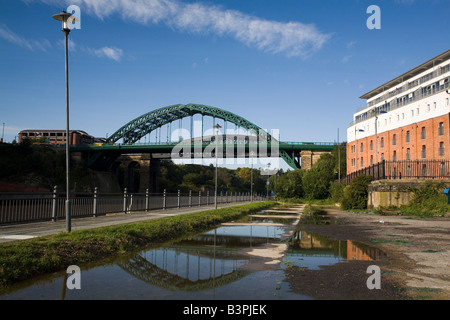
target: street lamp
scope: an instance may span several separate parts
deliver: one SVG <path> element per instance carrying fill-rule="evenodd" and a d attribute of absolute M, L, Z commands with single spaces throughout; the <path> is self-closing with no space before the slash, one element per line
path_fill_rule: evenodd
<path fill-rule="evenodd" d="M 357 148 L 358 150 L 358 145 L 356 133 L 359 132 L 364 132 L 364 130 L 362 129 L 357 129 L 356 125 L 355 128 L 355 146 L 356 156 L 355 160 L 356 172 L 358 169 L 358 153 Z"/>
<path fill-rule="evenodd" d="M 267 198 L 266 201 L 268 200 L 269 196 L 269 181 L 270 171 L 270 167 L 271 163 L 268 163 L 268 172 L 267 177 L 268 175 L 266 186 L 267 186 L 266 197 Z"/>
<path fill-rule="evenodd" d="M 251 192 L 250 197 L 252 203 L 253 201 L 253 159 L 254 155 L 253 151 L 250 152 L 251 162 Z"/>
<path fill-rule="evenodd" d="M 219 129 L 222 127 L 218 124 L 217 124 L 214 126 L 216 130 L 216 147 L 215 154 L 216 160 L 215 185 L 215 208 L 217 211 L 217 198 L 218 180 L 218 137 Z"/>
<path fill-rule="evenodd" d="M 70 200 L 70 156 L 69 145 L 70 141 L 69 124 L 69 100 L 68 67 L 68 35 L 70 31 L 69 23 L 74 22 L 78 19 L 74 17 L 70 18 L 73 14 L 63 11 L 61 13 L 51 16 L 56 20 L 62 22 L 62 30 L 65 35 L 65 70 L 66 92 L 66 201 L 65 205 L 66 209 L 66 226 L 67 232 L 71 232 L 71 223 Z"/>
<path fill-rule="evenodd" d="M 378 131 L 377 126 L 378 128 L 378 116 L 381 114 L 385 114 L 388 112 L 386 111 L 379 111 L 378 114 L 375 110 L 375 164 L 379 163 L 378 162 L 377 160 L 378 146 L 377 139 Z"/>

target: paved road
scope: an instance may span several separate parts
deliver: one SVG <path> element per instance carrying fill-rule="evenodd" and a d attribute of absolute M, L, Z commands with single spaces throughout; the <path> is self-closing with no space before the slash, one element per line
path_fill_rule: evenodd
<path fill-rule="evenodd" d="M 214 205 L 206 206 L 186 208 L 161 210 L 154 210 L 147 212 L 133 212 L 128 214 L 120 213 L 109 214 L 104 216 L 72 219 L 71 227 L 72 231 L 102 227 L 139 222 L 164 217 L 197 212 L 214 209 Z M 65 218 L 55 222 L 50 221 L 0 226 L 0 244 L 42 236 L 60 233 L 66 231 L 66 223 Z M 237 203 L 219 204 L 217 208 L 222 208 L 245 204 L 246 202 Z"/>

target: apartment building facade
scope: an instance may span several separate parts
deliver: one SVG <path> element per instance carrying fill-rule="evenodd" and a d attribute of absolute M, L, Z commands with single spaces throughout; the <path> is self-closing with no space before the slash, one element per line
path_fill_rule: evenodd
<path fill-rule="evenodd" d="M 427 160 L 440 161 L 450 160 L 450 107 L 449 103 L 450 93 L 449 87 L 450 77 L 450 49 L 398 77 L 361 96 L 361 98 L 367 100 L 366 106 L 358 110 L 353 117 L 353 121 L 347 129 L 347 175 L 385 160 L 391 162 L 414 161 L 423 163 Z M 404 170 L 404 176 L 411 173 Z M 426 163 L 424 167 L 426 172 Z"/>

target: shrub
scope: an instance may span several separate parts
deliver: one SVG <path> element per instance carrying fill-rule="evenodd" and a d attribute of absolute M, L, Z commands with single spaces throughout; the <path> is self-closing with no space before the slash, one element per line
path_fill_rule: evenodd
<path fill-rule="evenodd" d="M 447 197 L 443 193 L 443 191 L 446 186 L 443 182 L 433 182 L 429 181 L 415 191 L 414 195 L 409 204 L 400 207 L 400 213 L 404 214 L 425 215 L 442 215 L 449 210 L 449 206 L 447 204 Z"/>
<path fill-rule="evenodd" d="M 343 183 L 331 183 L 330 188 L 330 192 L 331 198 L 334 203 L 342 203 L 344 198 L 344 190 L 347 185 Z"/>
<path fill-rule="evenodd" d="M 347 210 L 350 209 L 367 209 L 368 193 L 368 187 L 372 180 L 371 176 L 362 175 L 353 179 L 350 185 L 346 186 L 344 190 L 344 194 L 342 204 L 343 208 Z"/>

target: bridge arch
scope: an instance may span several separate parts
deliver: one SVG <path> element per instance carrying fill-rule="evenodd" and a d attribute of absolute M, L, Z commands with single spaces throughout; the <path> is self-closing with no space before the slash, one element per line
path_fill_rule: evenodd
<path fill-rule="evenodd" d="M 203 116 L 209 116 L 232 123 L 253 133 L 257 136 L 264 137 L 268 139 L 272 139 L 271 135 L 261 128 L 253 123 L 233 113 L 219 108 L 197 104 L 188 104 L 186 105 L 178 104 L 157 109 L 138 117 L 124 125 L 114 133 L 107 139 L 107 143 L 112 144 L 117 142 L 123 138 L 123 144 L 127 145 L 134 144 L 146 135 L 165 125 L 181 119 L 199 114 Z"/>

